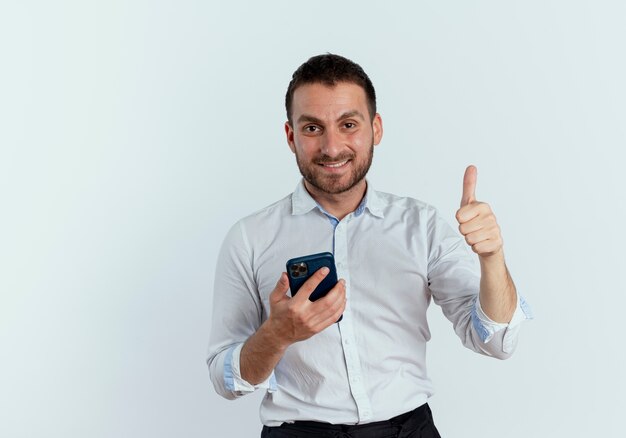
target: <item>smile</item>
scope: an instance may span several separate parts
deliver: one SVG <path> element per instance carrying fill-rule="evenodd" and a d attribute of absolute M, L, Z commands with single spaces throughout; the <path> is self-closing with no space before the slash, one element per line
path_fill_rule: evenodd
<path fill-rule="evenodd" d="M 343 166 L 347 164 L 349 160 L 346 160 L 341 162 L 335 163 L 321 163 L 319 164 L 325 167 L 336 168 L 344 167 Z"/>

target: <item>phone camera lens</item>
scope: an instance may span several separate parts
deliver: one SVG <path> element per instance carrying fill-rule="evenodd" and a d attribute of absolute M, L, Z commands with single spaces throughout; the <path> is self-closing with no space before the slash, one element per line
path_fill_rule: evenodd
<path fill-rule="evenodd" d="M 294 278 L 298 278 L 303 276 L 307 276 L 308 270 L 306 263 L 302 262 L 289 266 L 290 275 Z"/>

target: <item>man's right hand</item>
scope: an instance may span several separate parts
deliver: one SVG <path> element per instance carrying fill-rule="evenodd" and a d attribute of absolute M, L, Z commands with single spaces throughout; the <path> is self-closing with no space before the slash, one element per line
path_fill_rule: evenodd
<path fill-rule="evenodd" d="M 326 266 L 314 273 L 301 287 L 293 298 L 286 295 L 289 288 L 287 273 L 282 273 L 277 285 L 270 295 L 270 313 L 268 321 L 268 328 L 285 347 L 299 341 L 307 339 L 323 330 L 336 322 L 345 310 L 346 300 L 345 280 L 340 279 L 334 287 L 323 297 L 313 302 L 309 300 L 310 295 L 328 274 L 329 270 Z"/>
<path fill-rule="evenodd" d="M 253 385 L 260 383 L 267 379 L 287 348 L 293 343 L 307 339 L 336 322 L 344 311 L 346 303 L 346 293 L 345 282 L 342 278 L 325 296 L 313 302 L 309 300 L 311 294 L 329 272 L 327 267 L 317 271 L 303 284 L 294 297 L 289 297 L 287 293 L 289 286 L 286 272 L 282 273 L 277 285 L 270 295 L 270 316 L 245 343 L 242 348 L 240 355 L 240 370 L 242 378 Z"/>

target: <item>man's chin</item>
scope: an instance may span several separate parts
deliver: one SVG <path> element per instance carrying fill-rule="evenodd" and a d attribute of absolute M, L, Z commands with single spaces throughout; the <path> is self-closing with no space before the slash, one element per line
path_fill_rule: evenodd
<path fill-rule="evenodd" d="M 327 194 L 334 195 L 340 194 L 348 191 L 356 186 L 361 181 L 353 181 L 343 182 L 339 180 L 335 181 L 321 181 L 316 178 L 305 178 L 308 184 L 318 190 Z"/>

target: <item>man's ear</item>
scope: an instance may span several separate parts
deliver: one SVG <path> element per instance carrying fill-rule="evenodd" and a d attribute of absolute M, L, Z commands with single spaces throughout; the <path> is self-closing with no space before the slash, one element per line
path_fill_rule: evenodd
<path fill-rule="evenodd" d="M 373 135 L 374 145 L 378 145 L 380 142 L 382 138 L 383 134 L 383 126 L 382 119 L 379 113 L 376 113 L 373 122 L 372 121 Z"/>
<path fill-rule="evenodd" d="M 292 152 L 295 153 L 295 152 L 294 131 L 289 121 L 285 122 L 285 130 L 287 141 L 288 144 Z"/>

